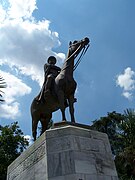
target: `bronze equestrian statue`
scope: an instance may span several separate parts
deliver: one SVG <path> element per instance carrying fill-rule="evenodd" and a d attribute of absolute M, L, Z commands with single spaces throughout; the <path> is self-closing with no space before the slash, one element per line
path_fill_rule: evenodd
<path fill-rule="evenodd" d="M 71 122 L 75 122 L 74 111 L 74 104 L 75 100 L 74 96 L 77 84 L 74 79 L 73 76 L 73 71 L 75 70 L 79 63 L 81 57 L 89 46 L 89 40 L 87 37 L 79 41 L 70 42 L 69 45 L 68 53 L 63 65 L 59 73 L 53 81 L 54 81 L 51 86 L 49 84 L 49 92 L 46 96 L 46 86 L 43 86 L 42 90 L 39 95 L 35 98 L 34 99 L 31 105 L 32 126 L 32 132 L 34 140 L 36 140 L 38 122 L 40 121 L 42 126 L 42 130 L 41 134 L 47 130 L 48 124 L 50 121 L 52 117 L 52 113 L 60 109 L 62 113 L 62 121 L 66 121 L 65 113 L 65 109 L 67 106 L 67 102 L 68 104 L 71 117 Z M 79 59 L 75 65 L 74 62 L 75 59 L 82 50 L 82 53 Z M 48 91 L 48 87 L 47 90 Z"/>

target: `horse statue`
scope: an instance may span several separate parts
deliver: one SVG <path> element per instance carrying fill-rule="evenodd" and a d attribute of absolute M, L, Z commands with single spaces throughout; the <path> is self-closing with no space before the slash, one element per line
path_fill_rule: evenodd
<path fill-rule="evenodd" d="M 56 78 L 55 79 L 53 85 L 53 93 L 48 97 L 44 103 L 38 103 L 35 97 L 31 105 L 32 126 L 32 134 L 35 142 L 36 138 L 37 132 L 37 126 L 39 121 L 41 122 L 42 130 L 41 129 L 41 134 L 46 131 L 49 123 L 52 117 L 52 113 L 60 109 L 62 113 L 62 121 L 66 121 L 65 110 L 66 107 L 69 106 L 69 109 L 71 117 L 71 122 L 75 123 L 74 110 L 74 104 L 75 100 L 74 96 L 77 84 L 74 79 L 73 77 L 73 73 L 80 61 L 80 59 L 85 53 L 89 45 L 89 40 L 87 37 L 79 41 L 70 42 L 69 45 L 68 53 L 60 72 Z M 82 52 L 78 60 L 75 65 L 74 61 L 80 52 Z M 66 100 L 68 102 L 67 106 L 67 102 L 65 105 Z"/>

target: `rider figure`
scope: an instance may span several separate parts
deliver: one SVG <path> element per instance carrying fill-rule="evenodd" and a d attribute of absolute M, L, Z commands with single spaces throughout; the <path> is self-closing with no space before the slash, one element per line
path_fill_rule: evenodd
<path fill-rule="evenodd" d="M 52 83 L 53 79 L 54 80 L 61 70 L 61 68 L 60 68 L 55 65 L 57 60 L 56 59 L 54 56 L 50 56 L 47 61 L 48 63 L 47 62 L 44 66 L 44 76 L 45 74 L 44 83 L 42 89 L 39 96 L 38 97 L 38 101 L 42 100 L 43 99 L 43 95 L 45 91 L 45 95 L 46 97 L 49 93 L 50 95 L 50 90 Z"/>
<path fill-rule="evenodd" d="M 56 58 L 54 56 L 50 56 L 48 59 L 48 64 L 47 62 L 44 66 L 45 78 L 45 92 L 51 91 L 50 90 L 50 88 L 53 80 L 54 80 L 61 70 L 61 68 L 60 68 L 55 65 L 56 63 Z"/>

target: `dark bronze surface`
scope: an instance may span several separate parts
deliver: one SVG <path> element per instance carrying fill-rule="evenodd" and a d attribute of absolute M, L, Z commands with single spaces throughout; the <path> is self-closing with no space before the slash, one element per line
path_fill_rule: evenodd
<path fill-rule="evenodd" d="M 51 78 L 51 86 L 49 80 L 49 84 L 48 88 L 47 85 L 43 86 L 42 90 L 41 91 L 41 101 L 38 101 L 39 97 L 38 95 L 33 101 L 31 105 L 32 126 L 32 131 L 34 139 L 35 141 L 36 139 L 38 122 L 40 121 L 42 126 L 42 130 L 41 134 L 46 131 L 48 127 L 48 123 L 49 123 L 52 117 L 52 113 L 60 109 L 62 114 L 62 121 L 66 121 L 65 110 L 66 107 L 69 106 L 69 110 L 71 118 L 71 122 L 75 124 L 74 109 L 74 102 L 76 102 L 76 100 L 74 96 L 77 84 L 73 77 L 73 73 L 76 66 L 74 63 L 75 58 L 80 54 L 81 50 L 83 50 L 83 55 L 84 53 L 85 47 L 87 47 L 89 43 L 89 38 L 85 38 L 80 41 L 78 41 L 70 42 L 68 51 L 67 56 L 61 69 L 61 70 L 54 80 L 54 82 Z M 45 85 L 48 78 L 52 77 L 52 73 L 50 73 L 49 76 L 44 83 Z M 52 61 L 54 62 L 53 66 L 54 65 L 56 61 Z M 47 86 L 47 92 L 45 91 Z"/>

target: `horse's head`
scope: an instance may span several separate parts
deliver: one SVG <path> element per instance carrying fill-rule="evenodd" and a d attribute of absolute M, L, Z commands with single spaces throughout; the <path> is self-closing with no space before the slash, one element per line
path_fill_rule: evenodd
<path fill-rule="evenodd" d="M 90 41 L 88 37 L 85 37 L 82 41 L 82 42 L 84 45 L 88 45 Z"/>
<path fill-rule="evenodd" d="M 71 57 L 76 58 L 83 48 L 84 50 L 87 45 L 87 49 L 86 47 L 87 50 L 89 46 L 89 41 L 90 43 L 89 38 L 85 37 L 85 38 L 79 41 L 76 40 L 72 42 L 70 40 L 69 46 L 68 57 L 67 55 L 68 59 L 67 60 L 71 58 Z"/>
<path fill-rule="evenodd" d="M 63 72 L 66 68 L 66 71 L 68 67 L 68 70 L 70 66 L 72 70 L 75 70 L 78 65 L 79 64 L 82 57 L 86 52 L 89 46 L 89 38 L 85 37 L 85 38 L 79 41 L 76 40 L 72 42 L 70 40 L 69 46 L 69 48 L 68 52 L 67 57 L 65 60 L 62 70 Z M 80 52 L 81 52 L 80 56 L 75 65 L 74 64 L 74 59 L 78 56 Z"/>
<path fill-rule="evenodd" d="M 69 46 L 70 56 L 71 54 L 72 53 L 79 54 L 79 53 L 83 47 L 84 48 L 87 44 L 88 45 L 90 41 L 89 42 L 89 38 L 85 37 L 85 38 L 79 41 L 76 40 L 72 42 L 70 40 Z M 76 53 L 74 52 L 77 51 Z"/>

